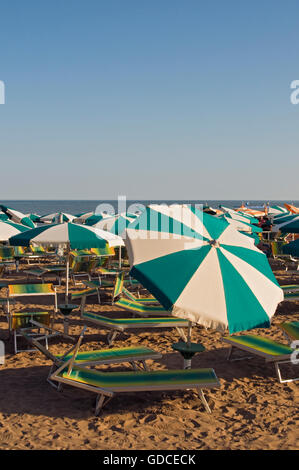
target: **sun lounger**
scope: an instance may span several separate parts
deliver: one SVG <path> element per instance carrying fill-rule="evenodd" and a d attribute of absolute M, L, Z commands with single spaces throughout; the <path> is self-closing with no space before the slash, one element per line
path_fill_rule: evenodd
<path fill-rule="evenodd" d="M 78 351 L 83 336 L 86 329 L 85 326 L 76 345 L 73 345 L 65 354 L 54 355 L 45 347 L 40 343 L 38 338 L 33 337 L 27 334 L 26 330 L 20 330 L 20 333 L 32 347 L 38 350 L 52 362 L 49 374 L 47 379 L 52 386 L 57 387 L 50 379 L 50 376 L 63 364 L 73 358 L 74 350 L 77 350 L 75 355 L 74 364 L 79 365 L 82 367 L 93 367 L 101 365 L 113 364 L 128 363 L 136 370 L 142 365 L 144 370 L 148 370 L 146 362 L 151 359 L 152 360 L 162 359 L 162 354 L 155 351 L 147 347 L 134 347 L 114 348 L 99 350 L 94 350 Z"/>
<path fill-rule="evenodd" d="M 186 335 L 182 329 L 184 327 L 188 328 L 188 322 L 189 321 L 173 317 L 145 318 L 122 318 L 118 319 L 110 318 L 90 312 L 84 312 L 82 316 L 83 320 L 104 329 L 111 330 L 107 337 L 108 344 L 111 345 L 119 332 L 126 332 L 126 330 L 134 329 L 159 328 L 176 328 L 178 332 L 184 341 L 187 341 Z"/>
<path fill-rule="evenodd" d="M 97 397 L 95 410 L 95 414 L 98 415 L 100 411 L 111 399 L 117 393 L 124 393 L 156 391 L 181 390 L 195 389 L 198 393 L 201 400 L 207 412 L 212 413 L 203 393 L 203 389 L 217 388 L 221 385 L 213 369 L 166 370 L 138 372 L 101 372 L 97 370 L 79 367 L 75 364 L 76 358 L 76 351 L 71 359 L 59 367 L 50 377 L 50 380 L 96 393 Z"/>
<path fill-rule="evenodd" d="M 122 297 L 113 303 L 114 305 L 129 311 L 134 314 L 139 316 L 146 317 L 154 315 L 158 315 L 170 317 L 171 313 L 170 311 L 166 311 L 161 305 L 147 305 L 136 300 L 132 300 Z"/>
<path fill-rule="evenodd" d="M 299 321 L 292 321 L 288 322 L 285 322 L 279 325 L 278 325 L 289 339 L 292 341 L 299 341 Z"/>
<path fill-rule="evenodd" d="M 55 302 L 55 313 L 57 310 L 57 295 L 55 287 L 51 284 L 12 284 L 8 285 L 8 300 L 16 297 L 33 296 L 54 296 Z M 9 307 L 8 303 L 8 313 L 10 313 Z"/>
<path fill-rule="evenodd" d="M 296 359 L 296 351 L 292 348 L 286 345 L 267 338 L 254 335 L 242 335 L 238 336 L 223 337 L 223 341 L 230 345 L 228 360 L 235 360 L 246 359 L 243 357 L 232 359 L 233 351 L 239 349 L 251 353 L 251 355 L 258 356 L 265 359 L 265 361 L 274 363 L 278 379 L 279 379 L 280 383 L 289 382 L 299 380 L 299 378 L 289 379 L 282 379 L 280 365 L 285 363 L 289 363 L 295 364 L 294 360 Z"/>
<path fill-rule="evenodd" d="M 87 296 L 88 297 L 96 294 L 98 297 L 98 302 L 100 303 L 101 301 L 100 296 L 99 287 L 92 287 L 85 289 L 76 291 L 71 293 L 71 300 L 77 300 L 77 299 L 81 300 L 80 309 L 81 315 L 81 317 L 83 313 L 85 308 Z"/>

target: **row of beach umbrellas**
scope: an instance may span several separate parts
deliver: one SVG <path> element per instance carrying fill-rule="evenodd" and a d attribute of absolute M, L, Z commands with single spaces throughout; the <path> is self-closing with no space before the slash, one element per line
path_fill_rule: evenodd
<path fill-rule="evenodd" d="M 223 331 L 228 328 L 230 333 L 261 327 L 269 326 L 278 304 L 283 300 L 283 292 L 276 281 L 265 254 L 256 247 L 252 235 L 258 232 L 255 215 L 241 211 L 223 210 L 221 215 L 212 216 L 192 206 L 179 204 L 175 206 L 150 205 L 137 217 L 124 214 L 112 217 L 104 217 L 94 226 L 65 222 L 41 226 L 24 230 L 9 238 L 9 244 L 16 246 L 42 245 L 63 246 L 67 253 L 72 249 L 100 248 L 104 246 L 124 246 L 122 238 L 108 230 L 116 223 L 124 236 L 131 268 L 131 274 L 159 300 L 161 304 L 175 316 L 186 318 L 191 322 Z M 68 265 L 66 294 L 68 293 Z"/>

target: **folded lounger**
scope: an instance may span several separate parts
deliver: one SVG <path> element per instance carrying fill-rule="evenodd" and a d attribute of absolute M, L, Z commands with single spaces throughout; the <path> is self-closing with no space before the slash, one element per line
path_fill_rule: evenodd
<path fill-rule="evenodd" d="M 287 363 L 291 363 L 296 364 L 296 359 L 299 359 L 299 350 L 297 351 L 286 345 L 267 338 L 254 335 L 243 335 L 239 336 L 224 337 L 223 341 L 231 345 L 229 353 L 228 360 L 235 360 L 246 359 L 244 358 L 240 358 L 232 359 L 232 354 L 234 349 L 239 349 L 260 357 L 264 358 L 266 362 L 270 362 L 274 363 L 278 379 L 279 379 L 280 383 L 289 382 L 299 380 L 299 378 L 289 379 L 282 379 L 280 368 L 280 364 Z"/>
<path fill-rule="evenodd" d="M 82 316 L 83 320 L 87 321 L 101 328 L 111 330 L 107 337 L 107 343 L 111 346 L 118 332 L 124 332 L 129 329 L 152 328 L 176 328 L 183 340 L 187 341 L 186 335 L 182 329 L 184 327 L 188 328 L 189 321 L 173 317 L 143 318 L 122 318 L 118 319 L 110 318 L 96 314 L 97 313 L 84 312 Z"/>
<path fill-rule="evenodd" d="M 140 364 L 142 364 L 144 370 L 147 370 L 146 361 L 150 359 L 155 360 L 160 359 L 163 355 L 147 347 L 133 347 L 115 348 L 100 350 L 82 351 L 78 351 L 78 343 L 81 344 L 81 339 L 86 329 L 86 326 L 82 332 L 76 345 L 73 345 L 65 354 L 54 355 L 35 338 L 27 334 L 26 330 L 20 330 L 21 334 L 31 346 L 39 351 L 52 362 L 51 368 L 47 379 L 50 384 L 56 388 L 58 386 L 51 381 L 50 377 L 59 367 L 73 358 L 73 351 L 76 350 L 76 355 L 73 363 L 82 367 L 93 367 L 99 365 L 112 364 L 129 363 L 136 371 Z"/>
<path fill-rule="evenodd" d="M 98 415 L 102 407 L 107 404 L 116 393 L 133 392 L 179 390 L 194 389 L 198 391 L 201 400 L 207 412 L 212 413 L 203 393 L 202 389 L 206 389 L 215 388 L 220 386 L 219 381 L 213 369 L 166 370 L 139 372 L 102 372 L 72 365 L 72 359 L 71 359 L 59 368 L 50 376 L 50 380 L 69 385 L 96 393 L 97 397 L 95 410 L 95 414 Z"/>

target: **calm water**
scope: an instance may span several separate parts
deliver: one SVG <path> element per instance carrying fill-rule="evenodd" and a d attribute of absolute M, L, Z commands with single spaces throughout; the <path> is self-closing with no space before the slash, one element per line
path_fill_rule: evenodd
<path fill-rule="evenodd" d="M 77 214 L 90 211 L 95 211 L 99 204 L 108 204 L 112 206 L 117 213 L 118 211 L 118 201 L 114 200 L 99 201 L 93 200 L 22 200 L 3 200 L 1 203 L 24 213 L 35 213 L 39 215 L 43 215 L 56 212 L 66 212 L 74 215 Z M 283 205 L 284 202 L 289 202 L 299 207 L 299 201 L 260 201 L 222 200 L 179 200 L 175 201 L 159 200 L 145 200 L 133 201 L 129 200 L 125 202 L 128 209 L 131 204 L 139 203 L 140 204 L 147 205 L 150 203 L 161 203 L 172 204 L 176 202 L 178 203 L 201 204 L 207 204 L 215 208 L 216 208 L 221 204 L 228 207 L 233 208 L 239 207 L 242 203 L 247 204 L 250 206 L 259 208 L 263 206 L 265 202 L 271 205 Z"/>

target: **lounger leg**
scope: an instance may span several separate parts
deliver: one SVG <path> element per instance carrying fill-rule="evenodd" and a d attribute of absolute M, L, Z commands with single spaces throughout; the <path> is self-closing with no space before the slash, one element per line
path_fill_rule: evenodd
<path fill-rule="evenodd" d="M 290 379 L 282 379 L 281 371 L 280 368 L 280 364 L 287 363 L 291 363 L 291 361 L 286 360 L 288 361 L 275 362 L 275 365 L 276 373 L 280 383 L 285 383 L 297 381 L 299 380 L 299 376 L 298 378 Z"/>
<path fill-rule="evenodd" d="M 211 414 L 211 410 L 207 402 L 203 392 L 202 389 L 198 389 L 199 396 L 204 406 L 206 411 Z"/>
<path fill-rule="evenodd" d="M 97 395 L 95 411 L 95 414 L 97 417 L 103 407 L 110 401 L 112 397 L 109 397 L 105 402 L 105 395 L 100 394 L 98 395 Z"/>
<path fill-rule="evenodd" d="M 113 343 L 116 337 L 118 332 L 117 331 L 113 331 L 109 333 L 107 337 L 107 341 L 109 346 L 111 346 Z"/>
<path fill-rule="evenodd" d="M 17 341 L 16 330 L 14 330 L 14 351 L 16 355 L 18 351 L 17 348 Z"/>
<path fill-rule="evenodd" d="M 82 296 L 80 309 L 81 319 L 82 317 L 85 309 L 86 301 L 86 296 L 84 296 L 86 295 Z"/>

